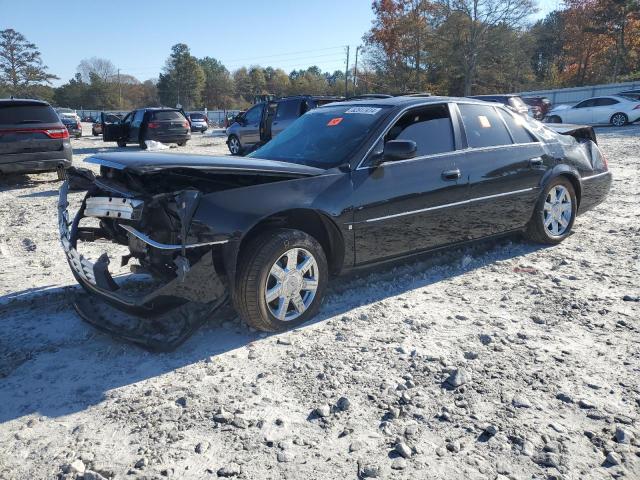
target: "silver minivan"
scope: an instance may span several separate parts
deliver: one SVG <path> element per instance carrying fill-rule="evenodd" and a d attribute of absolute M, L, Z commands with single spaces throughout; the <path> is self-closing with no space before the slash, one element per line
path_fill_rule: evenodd
<path fill-rule="evenodd" d="M 301 95 L 299 96 L 285 97 L 277 100 L 260 102 L 236 117 L 234 121 L 226 130 L 228 147 L 232 155 L 244 155 L 262 146 L 285 129 L 294 121 L 306 112 L 319 106 L 344 99 L 342 97 Z"/>

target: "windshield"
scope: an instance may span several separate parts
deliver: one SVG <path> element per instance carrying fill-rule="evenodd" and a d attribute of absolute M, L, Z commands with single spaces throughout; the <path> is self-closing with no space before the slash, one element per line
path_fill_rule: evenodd
<path fill-rule="evenodd" d="M 359 106 L 349 105 L 341 105 L 318 108 L 310 111 L 300 117 L 281 133 L 267 144 L 248 156 L 265 159 L 283 161 L 328 169 L 344 163 L 348 160 L 349 155 L 357 149 L 385 115 L 390 107 L 366 105 Z"/>

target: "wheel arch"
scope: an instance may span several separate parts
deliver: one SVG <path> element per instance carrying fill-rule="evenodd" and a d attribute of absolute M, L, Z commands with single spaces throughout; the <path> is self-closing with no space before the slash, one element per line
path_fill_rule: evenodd
<path fill-rule="evenodd" d="M 542 192 L 546 189 L 550 182 L 559 177 L 563 177 L 569 180 L 573 186 L 577 202 L 577 208 L 579 209 L 582 193 L 582 184 L 578 173 L 566 165 L 561 165 L 551 171 L 542 183 L 541 188 Z"/>
<path fill-rule="evenodd" d="M 324 213 L 313 209 L 298 208 L 281 211 L 270 215 L 256 222 L 241 238 L 235 263 L 236 270 L 243 250 L 252 239 L 266 230 L 277 228 L 288 228 L 300 230 L 315 238 L 321 245 L 326 254 L 330 274 L 338 274 L 343 267 L 345 255 L 345 245 L 342 233 L 331 217 Z"/>

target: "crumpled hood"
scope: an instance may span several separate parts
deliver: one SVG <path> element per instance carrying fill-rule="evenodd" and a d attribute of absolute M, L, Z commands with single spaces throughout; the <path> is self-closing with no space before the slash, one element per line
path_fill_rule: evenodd
<path fill-rule="evenodd" d="M 226 173 L 252 173 L 275 174 L 288 174 L 296 176 L 313 176 L 323 174 L 325 170 L 313 167 L 292 163 L 248 157 L 214 156 L 190 154 L 155 153 L 156 152 L 140 153 L 117 152 L 113 153 L 97 154 L 85 159 L 85 162 L 106 166 L 119 170 L 130 170 L 140 173 L 148 173 L 161 171 L 166 169 L 187 168 L 208 171 L 218 171 Z"/>

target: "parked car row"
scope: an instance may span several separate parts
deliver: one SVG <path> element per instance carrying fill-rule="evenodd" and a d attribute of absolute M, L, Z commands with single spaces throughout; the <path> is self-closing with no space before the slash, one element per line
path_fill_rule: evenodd
<path fill-rule="evenodd" d="M 72 116 L 58 114 L 48 103 L 36 100 L 18 99 L 0 99 L 0 174 L 15 173 L 33 173 L 59 170 L 71 166 L 72 160 L 72 149 L 70 141 L 69 130 L 63 121 L 69 121 L 75 125 L 76 120 Z"/>
<path fill-rule="evenodd" d="M 640 119 L 640 100 L 631 96 L 621 94 L 617 95 L 596 97 L 584 100 L 572 106 L 566 105 L 560 105 L 551 110 L 548 114 L 547 121 L 551 123 L 574 123 L 597 124 L 610 124 L 616 126 L 622 126 L 628 123 L 632 123 Z"/>

